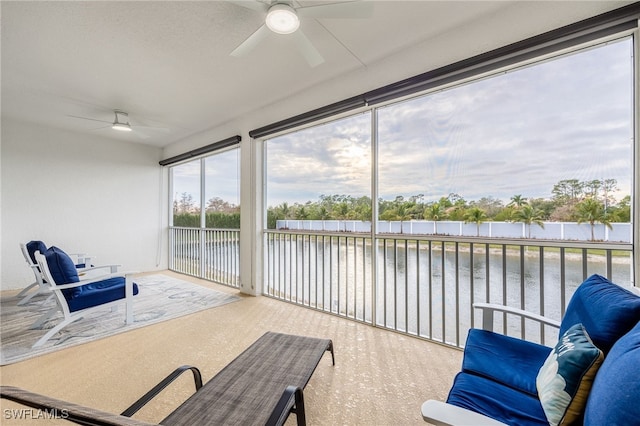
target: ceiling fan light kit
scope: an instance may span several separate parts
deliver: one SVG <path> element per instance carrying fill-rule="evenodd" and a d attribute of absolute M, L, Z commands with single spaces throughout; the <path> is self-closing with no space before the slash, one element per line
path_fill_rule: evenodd
<path fill-rule="evenodd" d="M 129 124 L 115 123 L 112 125 L 112 129 L 122 131 L 132 131 L 132 129 Z"/>
<path fill-rule="evenodd" d="M 265 20 L 267 27 L 272 31 L 279 34 L 290 34 L 294 32 L 299 28 L 300 22 L 296 12 L 293 8 L 286 4 L 282 3 L 277 3 L 270 7 Z"/>
<path fill-rule="evenodd" d="M 360 18 L 370 16 L 373 9 L 373 2 L 368 2 L 353 0 L 309 6 L 295 6 L 291 0 L 257 0 L 253 1 L 243 0 L 225 0 L 236 5 L 262 13 L 264 17 L 264 23 L 252 34 L 233 50 L 230 55 L 236 57 L 244 56 L 252 50 L 261 42 L 267 38 L 270 32 L 285 35 L 291 35 L 300 51 L 305 58 L 310 67 L 314 67 L 324 62 L 324 58 L 300 28 L 300 19 L 341 18 Z"/>
<path fill-rule="evenodd" d="M 115 115 L 115 119 L 112 125 L 112 129 L 122 131 L 132 131 L 128 118 L 128 114 L 124 112 L 115 110 L 117 111 L 114 111 Z"/>

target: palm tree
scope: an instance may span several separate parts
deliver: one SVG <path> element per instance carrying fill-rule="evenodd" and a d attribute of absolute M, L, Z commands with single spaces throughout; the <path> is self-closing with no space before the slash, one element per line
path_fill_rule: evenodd
<path fill-rule="evenodd" d="M 535 208 L 529 204 L 524 204 L 521 208 L 515 211 L 514 216 L 517 221 L 522 222 L 526 224 L 528 228 L 528 238 L 531 238 L 531 224 L 536 224 L 544 229 L 544 225 L 543 220 L 544 219 L 543 212 L 539 209 Z"/>
<path fill-rule="evenodd" d="M 476 224 L 477 230 L 477 236 L 479 236 L 480 225 L 488 218 L 485 211 L 477 207 L 474 207 L 466 211 L 464 218 L 466 223 L 472 222 Z"/>
<path fill-rule="evenodd" d="M 407 207 L 406 203 L 404 203 L 399 205 L 398 206 L 396 210 L 397 219 L 395 219 L 401 222 L 400 224 L 401 228 L 401 233 L 404 233 L 404 222 L 407 221 L 411 220 L 412 218 L 407 209 Z"/>
<path fill-rule="evenodd" d="M 518 194 L 511 197 L 511 202 L 507 205 L 509 206 L 513 206 L 517 208 L 519 208 L 523 206 L 526 202 L 526 198 L 523 198 L 521 194 Z"/>
<path fill-rule="evenodd" d="M 346 202 L 342 201 L 334 207 L 333 212 L 334 219 L 343 220 L 348 219 L 349 207 L 349 206 Z"/>
<path fill-rule="evenodd" d="M 296 219 L 303 220 L 305 220 L 309 218 L 309 213 L 306 209 L 305 206 L 301 206 L 295 213 Z"/>
<path fill-rule="evenodd" d="M 330 218 L 330 216 L 329 212 L 325 206 L 323 205 L 319 207 L 318 216 L 320 220 L 326 220 Z"/>
<path fill-rule="evenodd" d="M 280 206 L 279 209 L 282 215 L 282 218 L 286 220 L 289 219 L 290 219 L 291 210 L 287 202 L 283 202 Z"/>
<path fill-rule="evenodd" d="M 434 233 L 437 234 L 437 222 L 445 218 L 446 214 L 444 207 L 438 202 L 430 205 L 425 211 L 423 216 L 425 219 L 429 219 L 434 221 Z"/>
<path fill-rule="evenodd" d="M 591 241 L 595 240 L 594 232 L 595 222 L 600 222 L 612 230 L 612 226 L 608 214 L 605 212 L 603 204 L 590 197 L 583 200 L 576 205 L 577 221 L 578 225 L 587 221 L 591 227 Z"/>

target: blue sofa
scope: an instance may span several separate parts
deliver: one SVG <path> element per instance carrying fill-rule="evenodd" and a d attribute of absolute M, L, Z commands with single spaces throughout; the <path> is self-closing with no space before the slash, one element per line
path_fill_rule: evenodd
<path fill-rule="evenodd" d="M 462 368 L 455 378 L 446 402 L 428 401 L 423 404 L 422 411 L 424 420 L 436 424 L 489 424 L 493 422 L 514 425 L 535 425 L 566 424 L 605 425 L 623 425 L 640 424 L 640 297 L 598 275 L 593 275 L 578 287 L 567 308 L 565 316 L 559 324 L 559 339 L 556 349 L 481 329 L 470 329 L 465 347 Z M 562 385 L 569 389 L 575 383 L 575 393 L 546 393 L 545 376 L 555 380 L 561 377 Z M 587 367 L 569 377 L 562 377 L 567 368 L 575 368 L 574 364 L 561 364 L 574 355 Z M 554 403 L 562 407 L 560 413 L 554 413 Z M 578 342 L 570 339 L 578 335 L 582 340 Z M 584 358 L 588 348 L 592 358 Z M 574 418 L 569 415 L 570 409 L 575 409 Z M 568 397 L 564 404 L 556 401 Z M 544 394 L 538 393 L 541 385 Z"/>

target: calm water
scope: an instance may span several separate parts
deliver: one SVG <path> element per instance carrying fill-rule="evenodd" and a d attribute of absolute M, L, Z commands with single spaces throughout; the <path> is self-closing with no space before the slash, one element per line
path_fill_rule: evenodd
<path fill-rule="evenodd" d="M 517 247 L 510 247 L 504 254 L 501 249 L 490 249 L 488 259 L 488 271 L 485 245 L 476 245 L 472 256 L 469 244 L 459 244 L 457 253 L 453 243 L 446 243 L 444 257 L 441 243 L 436 243 L 430 251 L 427 243 L 405 242 L 401 239 L 395 244 L 379 244 L 376 252 L 378 276 L 375 321 L 378 325 L 456 344 L 463 343 L 468 328 L 481 323 L 479 313 L 472 313 L 471 303 L 488 301 L 526 309 L 559 320 L 566 303 L 575 289 L 583 280 L 584 274 L 606 274 L 605 256 L 589 254 L 585 265 L 580 254 L 566 254 L 563 266 L 558 252 L 547 249 L 542 257 L 537 249 L 523 252 Z M 371 322 L 373 317 L 372 250 L 368 240 L 348 238 L 305 239 L 293 237 L 268 242 L 266 255 L 265 278 L 271 293 L 277 296 L 367 322 Z M 629 256 L 613 257 L 612 280 L 623 286 L 630 286 L 631 264 Z M 508 318 L 506 328 L 509 334 L 519 335 L 522 325 L 519 320 Z M 540 340 L 540 327 L 525 323 L 526 336 L 535 341 Z M 501 319 L 495 324 L 503 328 Z"/>

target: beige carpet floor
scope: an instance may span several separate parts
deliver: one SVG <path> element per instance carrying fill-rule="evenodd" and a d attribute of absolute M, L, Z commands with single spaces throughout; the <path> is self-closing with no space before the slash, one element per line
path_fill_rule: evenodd
<path fill-rule="evenodd" d="M 200 367 L 205 381 L 214 375 L 267 330 L 333 339 L 336 352 L 336 366 L 332 367 L 329 354 L 322 360 L 305 390 L 308 425 L 425 425 L 420 415 L 420 406 L 425 399 L 445 399 L 454 376 L 460 367 L 462 356 L 460 351 L 422 340 L 387 331 L 264 297 L 246 297 L 240 301 L 38 357 L 0 368 L 0 384 L 15 386 L 114 413 L 120 412 L 142 395 L 176 367 L 185 364 Z M 133 417 L 150 422 L 159 422 L 191 393 L 193 385 L 191 378 L 185 375 Z M 68 424 L 60 420 L 52 421 L 37 420 L 29 421 L 10 419 L 6 410 L 25 408 L 2 400 L 2 425 L 21 425 Z M 219 290 L 236 294 L 236 290 L 165 271 L 169 275 Z M 295 417 L 291 416 L 287 424 L 295 424 Z"/>

